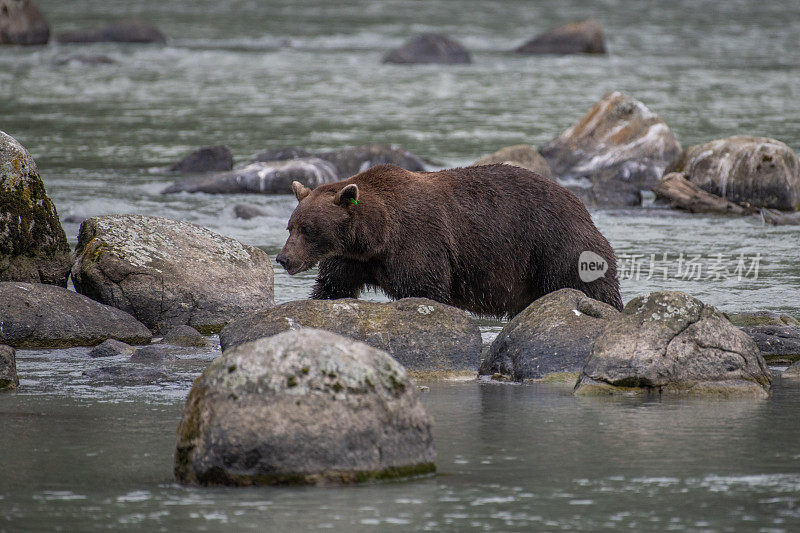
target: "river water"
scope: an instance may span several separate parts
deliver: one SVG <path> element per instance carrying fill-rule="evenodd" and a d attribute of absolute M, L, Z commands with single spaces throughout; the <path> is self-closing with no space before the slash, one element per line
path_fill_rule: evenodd
<path fill-rule="evenodd" d="M 573 123 L 609 90 L 624 90 L 664 117 L 684 146 L 737 134 L 770 136 L 800 149 L 800 3 L 793 0 L 640 2 L 633 0 L 472 1 L 209 1 L 40 0 L 54 31 L 67 31 L 130 15 L 155 21 L 170 38 L 168 46 L 92 46 L 0 47 L 0 127 L 30 149 L 62 218 L 70 220 L 106 213 L 137 213 L 185 219 L 260 247 L 274 256 L 286 238 L 285 225 L 295 202 L 291 196 L 160 195 L 160 190 L 176 177 L 159 170 L 198 146 L 226 143 L 239 161 L 265 148 L 292 145 L 325 150 L 371 142 L 393 142 L 441 166 L 464 165 L 499 147 L 524 142 L 539 146 Z M 435 418 L 440 474 L 434 478 L 341 490 L 198 490 L 171 484 L 171 456 L 180 409 L 192 379 L 219 351 L 185 352 L 169 384 L 125 387 L 93 382 L 81 373 L 96 366 L 84 349 L 18 352 L 22 392 L 0 395 L 0 529 L 38 528 L 55 524 L 71 530 L 114 526 L 152 529 L 337 528 L 354 529 L 557 529 L 790 530 L 800 524 L 799 389 L 778 384 L 772 399 L 758 403 L 574 399 L 566 388 L 551 385 L 503 386 L 473 383 L 434 383 L 423 399 Z M 593 210 L 593 217 L 620 257 L 624 300 L 658 289 L 683 290 L 726 311 L 774 310 L 800 317 L 800 229 L 765 227 L 758 220 L 689 215 L 662 209 Z M 552 25 L 583 18 L 599 18 L 607 31 L 608 57 L 519 57 L 503 53 Z M 439 31 L 457 38 L 474 52 L 472 66 L 381 66 L 383 53 L 418 31 Z M 275 293 L 278 302 L 307 297 L 315 272 L 289 278 L 276 264 Z M 234 218 L 231 207 L 240 201 L 264 205 L 270 216 L 244 221 Z M 102 54 L 116 61 L 111 65 L 57 64 L 73 54 Z M 481 325 L 488 342 L 503 324 L 484 320 Z M 71 244 L 76 242 L 78 222 L 63 222 Z"/>

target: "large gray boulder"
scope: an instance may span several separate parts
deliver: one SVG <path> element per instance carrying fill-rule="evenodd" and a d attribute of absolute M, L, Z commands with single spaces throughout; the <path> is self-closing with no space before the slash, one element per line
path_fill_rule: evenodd
<path fill-rule="evenodd" d="M 407 64 L 468 64 L 472 62 L 470 53 L 462 44 L 447 36 L 435 33 L 421 33 L 411 38 L 399 47 L 388 52 L 383 58 L 382 63 Z"/>
<path fill-rule="evenodd" d="M 191 223 L 163 218 L 134 215 L 114 215 L 89 218 L 81 224 L 72 275 L 76 290 L 96 300 L 119 308 L 131 314 L 154 331 L 164 332 L 176 325 L 187 324 L 204 333 L 218 332 L 229 321 L 244 314 L 273 305 L 273 274 L 271 260 L 265 252 Z"/>
<path fill-rule="evenodd" d="M 683 293 L 665 291 L 635 298 L 627 304 L 620 315 L 609 323 L 594 344 L 591 354 L 579 377 L 574 393 L 582 395 L 598 395 L 620 393 L 682 393 L 705 395 L 767 397 L 771 381 L 770 371 L 753 340 L 732 324 L 717 310 Z"/>
<path fill-rule="evenodd" d="M 518 166 L 532 171 L 548 179 L 552 179 L 552 175 L 550 167 L 546 159 L 531 145 L 521 144 L 502 148 L 492 153 L 482 157 L 475 162 L 473 166 L 495 164 L 506 164 Z"/>
<path fill-rule="evenodd" d="M 54 204 L 47 195 L 36 164 L 29 152 L 12 137 L 0 131 L 0 281 L 17 281 L 54 284 L 66 287 L 70 265 L 70 250 Z"/>
<path fill-rule="evenodd" d="M 594 341 L 603 331 L 609 322 L 619 315 L 619 311 L 609 305 L 592 299 L 576 289 L 561 289 L 539 298 L 508 322 L 490 347 L 480 366 L 479 375 L 503 374 L 515 381 L 544 378 L 549 375 L 572 373 L 576 375 L 583 367 L 590 354 Z"/>
<path fill-rule="evenodd" d="M 673 133 L 663 120 L 640 102 L 620 92 L 611 92 L 597 104 L 575 125 L 569 128 L 542 147 L 540 151 L 549 164 L 554 176 L 588 204 L 602 206 L 627 206 L 641 204 L 641 190 L 650 191 L 658 182 L 665 170 L 681 153 L 681 147 Z"/>
<path fill-rule="evenodd" d="M 229 171 L 233 169 L 233 155 L 228 147 L 221 145 L 200 148 L 183 157 L 181 160 L 170 166 L 169 170 L 174 172 L 191 173 L 202 173 L 216 171 Z"/>
<path fill-rule="evenodd" d="M 756 137 L 736 136 L 688 147 L 680 158 L 671 165 L 669 171 L 681 172 L 689 180 L 708 192 L 725 198 L 736 203 L 746 203 L 756 207 L 764 207 L 785 210 L 795 210 L 800 208 L 800 164 L 796 155 L 787 145 L 775 139 Z"/>
<path fill-rule="evenodd" d="M 516 48 L 514 52 L 520 54 L 605 54 L 606 50 L 602 28 L 599 22 L 592 20 L 586 20 L 571 23 L 552 29 L 535 37 Z"/>
<path fill-rule="evenodd" d="M 27 0 L 0 0 L 0 45 L 6 44 L 17 45 L 38 45 L 47 43 L 50 36 L 50 28 L 46 19 L 34 2 Z"/>
<path fill-rule="evenodd" d="M 147 344 L 152 340 L 151 332 L 131 315 L 120 310 L 97 302 L 75 292 L 52 285 L 15 282 L 0 282 L 0 343 L 20 348 L 49 348 L 79 346 L 95 346 L 110 338 L 133 344 Z"/>
<path fill-rule="evenodd" d="M 482 341 L 478 325 L 462 310 L 423 298 L 406 298 L 394 302 L 382 303 L 354 299 L 293 301 L 245 316 L 230 323 L 220 333 L 221 348 L 225 351 L 244 343 L 290 330 L 302 328 L 316 328 L 331 331 L 366 343 L 389 353 L 409 370 L 422 372 L 475 371 L 479 365 Z"/>
<path fill-rule="evenodd" d="M 746 327 L 741 329 L 752 338 L 758 347 L 762 356 L 769 364 L 788 364 L 800 360 L 800 326 L 794 325 L 783 325 L 772 324 Z"/>
<path fill-rule="evenodd" d="M 432 421 L 420 402 L 417 390 L 401 365 L 384 352 L 364 344 L 321 330 L 301 329 L 240 345 L 227 351 L 213 362 L 195 382 L 188 397 L 179 428 L 174 470 L 176 479 L 181 483 L 205 485 L 261 485 L 342 483 L 429 473 L 434 471 L 435 453 L 431 429 Z"/>
<path fill-rule="evenodd" d="M 205 176 L 196 176 L 173 183 L 161 192 L 165 194 L 181 192 L 201 192 L 213 194 L 237 194 L 246 193 L 269 194 L 289 194 L 291 190 L 291 182 L 297 181 L 312 189 L 320 185 L 336 182 L 339 178 L 335 166 L 326 161 L 318 158 L 307 158 L 279 161 L 253 163 L 243 168 L 233 171 Z"/>
<path fill-rule="evenodd" d="M 16 365 L 16 354 L 13 347 L 5 345 L 0 345 L 0 391 L 15 389 L 19 387 L 19 380 Z"/>
<path fill-rule="evenodd" d="M 151 24 L 138 19 L 128 19 L 115 22 L 96 28 L 79 30 L 71 32 L 61 33 L 56 36 L 56 40 L 61 43 L 89 43 L 104 42 L 127 43 L 151 43 L 162 44 L 166 43 L 166 37 L 158 28 Z"/>

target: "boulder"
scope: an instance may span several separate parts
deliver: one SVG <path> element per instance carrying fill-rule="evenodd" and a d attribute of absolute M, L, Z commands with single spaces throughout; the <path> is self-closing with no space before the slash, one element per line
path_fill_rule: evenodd
<path fill-rule="evenodd" d="M 725 198 L 736 203 L 746 203 L 752 206 L 788 210 L 800 209 L 800 165 L 797 157 L 787 145 L 774 139 L 755 137 L 735 136 L 690 147 L 670 166 L 669 170 L 683 173 L 686 178 L 708 192 Z"/>
<path fill-rule="evenodd" d="M 763 358 L 770 364 L 788 364 L 800 360 L 800 325 L 783 325 L 772 324 L 746 327 L 741 329 L 753 339 L 758 347 Z"/>
<path fill-rule="evenodd" d="M 663 291 L 636 298 L 630 301 L 616 319 L 611 320 L 595 342 L 590 356 L 579 377 L 574 393 L 582 395 L 596 395 L 620 393 L 684 393 L 702 395 L 767 397 L 772 377 L 766 363 L 752 339 L 733 325 L 717 310 L 684 293 Z"/>
<path fill-rule="evenodd" d="M 0 281 L 16 281 L 53 284 L 66 287 L 70 265 L 70 250 L 54 204 L 47 195 L 36 165 L 29 152 L 12 137 L 0 131 Z"/>
<path fill-rule="evenodd" d="M 532 146 L 523 144 L 502 148 L 491 154 L 482 157 L 475 162 L 473 166 L 495 164 L 500 163 L 518 166 L 532 171 L 548 179 L 552 179 L 552 174 L 549 165 L 542 155 Z"/>
<path fill-rule="evenodd" d="M 61 43 L 89 43 L 104 42 L 127 43 L 147 43 L 166 44 L 166 37 L 158 28 L 151 24 L 137 19 L 129 19 L 111 23 L 101 27 L 57 34 L 56 40 Z"/>
<path fill-rule="evenodd" d="M 126 343 L 113 339 L 107 339 L 107 340 L 96 346 L 89 351 L 89 356 L 94 358 L 103 357 L 107 357 L 124 355 L 131 356 L 136 352 L 136 348 Z"/>
<path fill-rule="evenodd" d="M 76 290 L 98 301 L 112 305 L 130 313 L 154 331 L 163 332 L 173 326 L 187 324 L 204 333 L 216 332 L 232 319 L 247 313 L 273 305 L 273 275 L 271 259 L 265 252 L 191 223 L 156 217 L 133 215 L 114 215 L 89 218 L 81 224 L 72 275 Z"/>
<path fill-rule="evenodd" d="M 599 22 L 592 20 L 587 20 L 570 23 L 550 30 L 533 38 L 516 48 L 514 52 L 518 54 L 605 54 L 606 50 L 602 28 Z"/>
<path fill-rule="evenodd" d="M 514 317 L 502 330 L 490 347 L 480 366 L 479 375 L 502 374 L 515 381 L 542 378 L 550 374 L 579 373 L 589 356 L 595 339 L 601 334 L 608 323 L 619 315 L 619 311 L 610 305 L 591 299 L 576 289 L 562 289 L 546 295 L 532 302 L 526 309 Z"/>
<path fill-rule="evenodd" d="M 50 28 L 46 19 L 34 2 L 27 0 L 0 0 L 0 45 L 6 44 L 15 45 L 36 45 L 47 44 L 50 36 Z"/>
<path fill-rule="evenodd" d="M 781 375 L 782 378 L 790 379 L 795 380 L 800 380 L 800 361 L 796 361 L 789 366 Z"/>
<path fill-rule="evenodd" d="M 19 386 L 19 380 L 16 365 L 16 354 L 13 347 L 5 345 L 0 345 L 0 391 L 6 390 L 17 389 Z"/>
<path fill-rule="evenodd" d="M 217 146 L 203 147 L 189 154 L 176 163 L 171 166 L 169 170 L 174 172 L 193 173 L 202 173 L 216 171 L 229 171 L 233 169 L 233 155 L 229 148 L 225 146 L 219 145 Z"/>
<path fill-rule="evenodd" d="M 94 384 L 99 385 L 130 386 L 155 385 L 166 382 L 172 382 L 183 381 L 183 377 L 171 376 L 162 370 L 151 368 L 142 368 L 127 364 L 125 365 L 115 365 L 91 369 L 83 372 L 83 376 L 90 378 Z"/>
<path fill-rule="evenodd" d="M 385 352 L 326 331 L 305 329 L 285 333 L 236 346 L 213 361 L 195 382 L 188 397 L 179 427 L 174 471 L 177 482 L 198 485 L 265 485 L 345 483 L 414 475 L 433 472 L 435 456 L 431 419 L 420 402 L 419 394 L 403 368 Z"/>
<path fill-rule="evenodd" d="M 640 102 L 620 92 L 614 92 L 607 95 L 597 104 L 575 125 L 569 128 L 541 148 L 540 152 L 548 162 L 554 176 L 587 203 L 602 206 L 615 206 L 638 205 L 642 202 L 640 191 L 652 189 L 658 182 L 664 171 L 681 153 L 681 147 L 675 136 L 664 121 Z"/>
<path fill-rule="evenodd" d="M 462 44 L 447 36 L 435 33 L 421 33 L 411 38 L 401 46 L 388 52 L 383 58 L 382 63 L 407 64 L 468 64 L 472 62 L 470 53 Z"/>
<path fill-rule="evenodd" d="M 354 299 L 293 301 L 243 317 L 226 326 L 220 334 L 221 348 L 225 351 L 243 343 L 289 330 L 308 327 L 323 329 L 361 341 L 389 353 L 409 370 L 430 372 L 441 371 L 475 371 L 479 365 L 482 341 L 478 325 L 462 310 L 423 298 L 406 298 L 394 302 L 382 303 Z"/>
<path fill-rule="evenodd" d="M 52 285 L 15 282 L 0 282 L 0 343 L 20 348 L 49 348 L 79 346 L 95 346 L 110 338 L 133 344 L 148 344 L 152 337 L 150 331 L 132 316 L 116 308 L 101 304 L 73 291 Z"/>
<path fill-rule="evenodd" d="M 149 364 L 175 361 L 179 359 L 166 348 L 167 347 L 156 345 L 141 347 L 133 353 L 130 358 L 130 361 L 134 363 L 142 363 Z"/>
<path fill-rule="evenodd" d="M 258 162 L 264 162 L 281 161 L 291 159 L 300 159 L 313 157 L 312 153 L 305 149 L 300 147 L 282 147 L 278 148 L 265 150 L 254 155 L 243 164 L 242 167 Z"/>
<path fill-rule="evenodd" d="M 800 327 L 800 321 L 793 317 L 768 311 L 753 311 L 755 312 L 724 313 L 731 323 L 739 327 L 745 327 L 771 325 L 783 325 L 796 326 Z"/>
<path fill-rule="evenodd" d="M 254 163 L 238 170 L 205 176 L 195 176 L 175 183 L 162 190 L 163 194 L 182 192 L 201 192 L 213 194 L 238 194 L 247 193 L 270 194 L 291 194 L 291 182 L 298 181 L 312 189 L 320 185 L 339 181 L 337 171 L 331 163 L 318 158 L 306 158 L 280 161 Z"/>
<path fill-rule="evenodd" d="M 253 204 L 243 203 L 234 205 L 233 209 L 233 213 L 236 218 L 247 220 L 258 217 L 268 216 L 269 212 L 264 208 Z"/>
<path fill-rule="evenodd" d="M 193 347 L 201 347 L 206 346 L 206 341 L 203 335 L 201 334 L 195 329 L 187 325 L 179 325 L 168 330 L 162 339 L 162 343 L 176 346 Z"/>
<path fill-rule="evenodd" d="M 318 153 L 316 157 L 326 160 L 335 166 L 340 180 L 346 179 L 360 172 L 381 164 L 393 164 L 411 171 L 426 171 L 425 163 L 417 156 L 395 145 L 379 144 L 368 144 L 359 146 Z"/>

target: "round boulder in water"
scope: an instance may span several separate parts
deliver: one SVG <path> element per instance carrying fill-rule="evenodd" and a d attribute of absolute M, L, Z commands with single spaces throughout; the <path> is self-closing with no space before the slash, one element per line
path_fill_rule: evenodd
<path fill-rule="evenodd" d="M 435 453 L 431 428 L 433 422 L 420 402 L 417 390 L 402 367 L 388 354 L 364 344 L 321 330 L 301 329 L 243 344 L 227 351 L 212 363 L 195 382 L 188 397 L 179 427 L 174 472 L 178 482 L 203 485 L 259 485 L 344 483 L 422 474 L 434 471 Z"/>
<path fill-rule="evenodd" d="M 27 0 L 0 0 L 0 44 L 23 45 L 38 45 L 47 43 L 50 36 L 50 28 L 46 19 L 34 2 Z"/>
<path fill-rule="evenodd" d="M 233 167 L 233 155 L 228 147 L 221 145 L 200 148 L 189 154 L 171 166 L 169 171 L 188 173 L 200 173 L 216 171 L 230 171 Z"/>
<path fill-rule="evenodd" d="M 390 51 L 383 59 L 383 63 L 410 64 L 468 64 L 472 62 L 470 53 L 462 44 L 447 36 L 435 33 L 421 33 L 410 39 L 400 47 Z"/>
<path fill-rule="evenodd" d="M 591 20 L 586 20 L 567 24 L 550 30 L 526 42 L 513 51 L 519 54 L 602 54 L 606 53 L 602 28 L 599 22 Z"/>

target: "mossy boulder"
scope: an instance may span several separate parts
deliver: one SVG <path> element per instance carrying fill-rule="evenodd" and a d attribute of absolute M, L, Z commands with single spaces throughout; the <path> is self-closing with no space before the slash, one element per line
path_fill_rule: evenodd
<path fill-rule="evenodd" d="M 57 35 L 56 40 L 61 43 L 73 44 L 82 43 L 110 42 L 121 43 L 149 43 L 162 44 L 166 43 L 166 37 L 157 27 L 147 22 L 137 19 L 127 19 L 114 22 L 95 28 L 78 30 Z"/>
<path fill-rule="evenodd" d="M 727 320 L 724 315 L 712 307 L 683 293 L 665 291 L 635 298 L 627 304 L 619 316 L 608 324 L 593 346 L 591 354 L 579 377 L 574 393 L 581 395 L 598 395 L 623 393 L 712 395 L 726 397 L 767 397 L 771 381 L 771 373 L 753 340 Z"/>
<path fill-rule="evenodd" d="M 16 281 L 53 284 L 66 287 L 70 265 L 70 250 L 54 204 L 47 195 L 36 164 L 28 151 L 11 136 L 0 131 L 0 281 Z"/>
<path fill-rule="evenodd" d="M 358 340 L 389 353 L 411 372 L 476 371 L 479 365 L 482 342 L 478 325 L 462 310 L 423 298 L 406 298 L 394 302 L 382 303 L 354 299 L 293 301 L 248 315 L 232 322 L 221 331 L 220 340 L 223 351 L 244 343 L 292 329 L 307 328 L 323 329 Z"/>
<path fill-rule="evenodd" d="M 16 389 L 19 387 L 19 380 L 16 365 L 16 353 L 13 347 L 5 345 L 0 345 L 0 391 Z"/>
<path fill-rule="evenodd" d="M 420 402 L 418 392 L 401 365 L 386 353 L 364 344 L 321 330 L 301 329 L 243 344 L 228 350 L 211 364 L 195 382 L 188 397 L 179 427 L 174 472 L 178 482 L 197 485 L 244 485 L 335 484 L 414 475 L 433 472 L 435 456 L 431 419 Z"/>
<path fill-rule="evenodd" d="M 47 348 L 81 346 L 95 346 L 110 338 L 133 344 L 149 344 L 152 337 L 151 332 L 131 315 L 114 307 L 104 305 L 73 291 L 52 285 L 15 282 L 0 282 L 0 343 L 20 348 Z"/>
<path fill-rule="evenodd" d="M 602 28 L 599 22 L 592 20 L 587 20 L 569 23 L 550 30 L 533 38 L 516 48 L 514 52 L 520 54 L 554 54 L 558 55 L 571 54 L 605 54 L 606 50 Z"/>
<path fill-rule="evenodd" d="M 383 63 L 406 64 L 468 64 L 472 62 L 470 53 L 462 44 L 445 35 L 434 33 L 421 33 L 406 41 L 403 45 L 388 52 L 383 59 Z"/>
<path fill-rule="evenodd" d="M 33 1 L 29 0 L 0 0 L 0 45 L 8 44 L 13 45 L 40 45 L 47 44 L 50 36 L 50 28 L 46 19 Z"/>
<path fill-rule="evenodd" d="M 506 325 L 489 348 L 480 366 L 479 375 L 504 375 L 515 381 L 544 378 L 557 375 L 580 372 L 589 356 L 595 339 L 601 334 L 608 323 L 619 315 L 619 311 L 609 305 L 592 299 L 576 289 L 562 289 L 546 295 L 534 301 Z"/>
<path fill-rule="evenodd" d="M 474 165 L 506 164 L 518 166 L 532 171 L 548 179 L 552 179 L 552 174 L 547 160 L 531 145 L 521 144 L 502 148 L 477 160 Z"/>
<path fill-rule="evenodd" d="M 271 260 L 265 252 L 191 223 L 163 218 L 134 215 L 114 215 L 89 218 L 81 224 L 72 276 L 77 291 L 96 300 L 128 312 L 154 331 L 162 333 L 177 325 L 190 325 L 202 333 L 215 333 L 233 319 L 253 311 L 273 306 L 273 274 Z"/>

